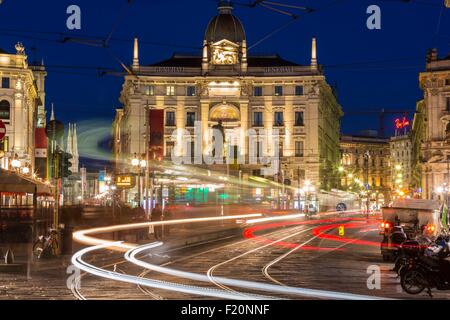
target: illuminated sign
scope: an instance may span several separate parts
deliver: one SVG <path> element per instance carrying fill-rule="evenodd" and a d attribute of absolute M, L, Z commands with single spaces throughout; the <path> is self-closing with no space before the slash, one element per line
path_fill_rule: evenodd
<path fill-rule="evenodd" d="M 395 125 L 396 129 L 400 129 L 408 127 L 410 124 L 410 122 L 405 118 L 407 117 L 403 117 L 402 119 L 397 118 L 396 120 L 395 118 Z"/>
<path fill-rule="evenodd" d="M 135 177 L 134 175 L 117 175 L 115 178 L 115 184 L 118 189 L 129 189 L 133 188 L 136 184 Z"/>

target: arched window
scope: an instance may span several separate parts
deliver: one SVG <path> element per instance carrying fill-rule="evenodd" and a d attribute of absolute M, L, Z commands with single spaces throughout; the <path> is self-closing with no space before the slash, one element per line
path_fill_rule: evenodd
<path fill-rule="evenodd" d="M 7 120 L 11 119 L 10 118 L 10 104 L 7 100 L 4 100 L 0 101 L 0 119 Z"/>

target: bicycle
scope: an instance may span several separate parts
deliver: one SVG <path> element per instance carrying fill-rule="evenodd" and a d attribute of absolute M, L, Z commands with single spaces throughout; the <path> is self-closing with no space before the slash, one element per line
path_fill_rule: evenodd
<path fill-rule="evenodd" d="M 58 234 L 56 230 L 51 230 L 49 236 L 45 236 L 43 235 L 39 236 L 33 246 L 33 252 L 34 256 L 38 259 L 45 258 L 50 258 L 57 255 L 59 244 L 57 238 L 57 234 Z"/>

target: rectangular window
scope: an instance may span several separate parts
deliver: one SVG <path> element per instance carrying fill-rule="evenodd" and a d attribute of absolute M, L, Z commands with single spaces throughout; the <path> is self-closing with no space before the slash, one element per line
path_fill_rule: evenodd
<path fill-rule="evenodd" d="M 166 126 L 175 126 L 175 112 L 173 111 L 170 111 L 166 112 Z"/>
<path fill-rule="evenodd" d="M 166 87 L 166 95 L 169 96 L 174 96 L 175 94 L 175 86 L 171 85 L 170 85 Z"/>
<path fill-rule="evenodd" d="M 151 85 L 149 86 L 145 86 L 145 95 L 149 96 L 153 96 L 155 93 L 154 88 L 155 87 Z"/>
<path fill-rule="evenodd" d="M 190 151 L 191 163 L 193 164 L 195 161 L 195 143 L 193 140 L 190 144 Z"/>
<path fill-rule="evenodd" d="M 2 88 L 10 88 L 10 78 L 8 77 L 3 77 L 2 80 Z"/>
<path fill-rule="evenodd" d="M 187 86 L 186 89 L 186 95 L 189 96 L 195 96 L 196 94 L 196 87 L 194 86 Z"/>
<path fill-rule="evenodd" d="M 449 111 L 450 111 L 450 97 L 447 97 L 446 100 L 446 110 Z"/>
<path fill-rule="evenodd" d="M 275 86 L 275 93 L 274 91 L 275 96 L 282 96 L 283 94 L 283 87 L 281 86 Z"/>
<path fill-rule="evenodd" d="M 295 144 L 295 156 L 298 157 L 303 157 L 304 155 L 304 142 L 302 141 L 296 141 Z"/>
<path fill-rule="evenodd" d="M 167 141 L 166 144 L 166 157 L 170 157 L 172 154 L 174 147 L 174 142 L 172 141 Z"/>
<path fill-rule="evenodd" d="M 0 119 L 6 120 L 10 120 L 11 111 L 10 104 L 7 100 L 4 100 L 0 101 Z"/>
<path fill-rule="evenodd" d="M 261 112 L 254 112 L 254 116 L 253 123 L 254 126 L 263 126 L 263 113 Z"/>
<path fill-rule="evenodd" d="M 304 93 L 303 86 L 298 86 L 300 85 L 296 86 L 295 87 L 295 95 L 298 96 L 302 96 Z"/>
<path fill-rule="evenodd" d="M 9 137 L 7 136 L 1 141 L 0 142 L 0 151 L 8 152 L 8 147 Z"/>
<path fill-rule="evenodd" d="M 446 79 L 445 82 L 446 86 L 450 86 L 450 78 L 448 79 Z"/>
<path fill-rule="evenodd" d="M 253 176 L 262 177 L 261 169 L 254 169 L 253 171 L 252 169 L 252 174 Z"/>
<path fill-rule="evenodd" d="M 295 114 L 295 126 L 304 126 L 304 112 L 302 111 L 296 111 Z"/>
<path fill-rule="evenodd" d="M 254 96 L 262 96 L 262 87 L 260 86 L 255 86 L 254 89 Z"/>
<path fill-rule="evenodd" d="M 282 126 L 284 125 L 283 112 L 275 112 L 274 115 L 274 125 L 277 126 Z"/>
<path fill-rule="evenodd" d="M 261 158 L 263 154 L 262 150 L 263 151 L 262 149 L 263 145 L 262 147 L 262 142 L 258 141 L 256 143 L 256 156 L 259 160 L 260 156 Z"/>
<path fill-rule="evenodd" d="M 187 112 L 186 122 L 186 126 L 191 127 L 193 127 L 195 123 L 195 112 Z"/>

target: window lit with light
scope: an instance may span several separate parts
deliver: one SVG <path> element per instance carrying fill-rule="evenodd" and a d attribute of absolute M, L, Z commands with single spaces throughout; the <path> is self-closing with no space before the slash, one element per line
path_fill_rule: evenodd
<path fill-rule="evenodd" d="M 283 87 L 281 86 L 275 86 L 274 93 L 275 96 L 282 96 L 283 94 Z"/>
<path fill-rule="evenodd" d="M 175 94 L 175 86 L 171 85 L 170 85 L 166 87 L 166 95 L 169 96 L 174 96 Z"/>

